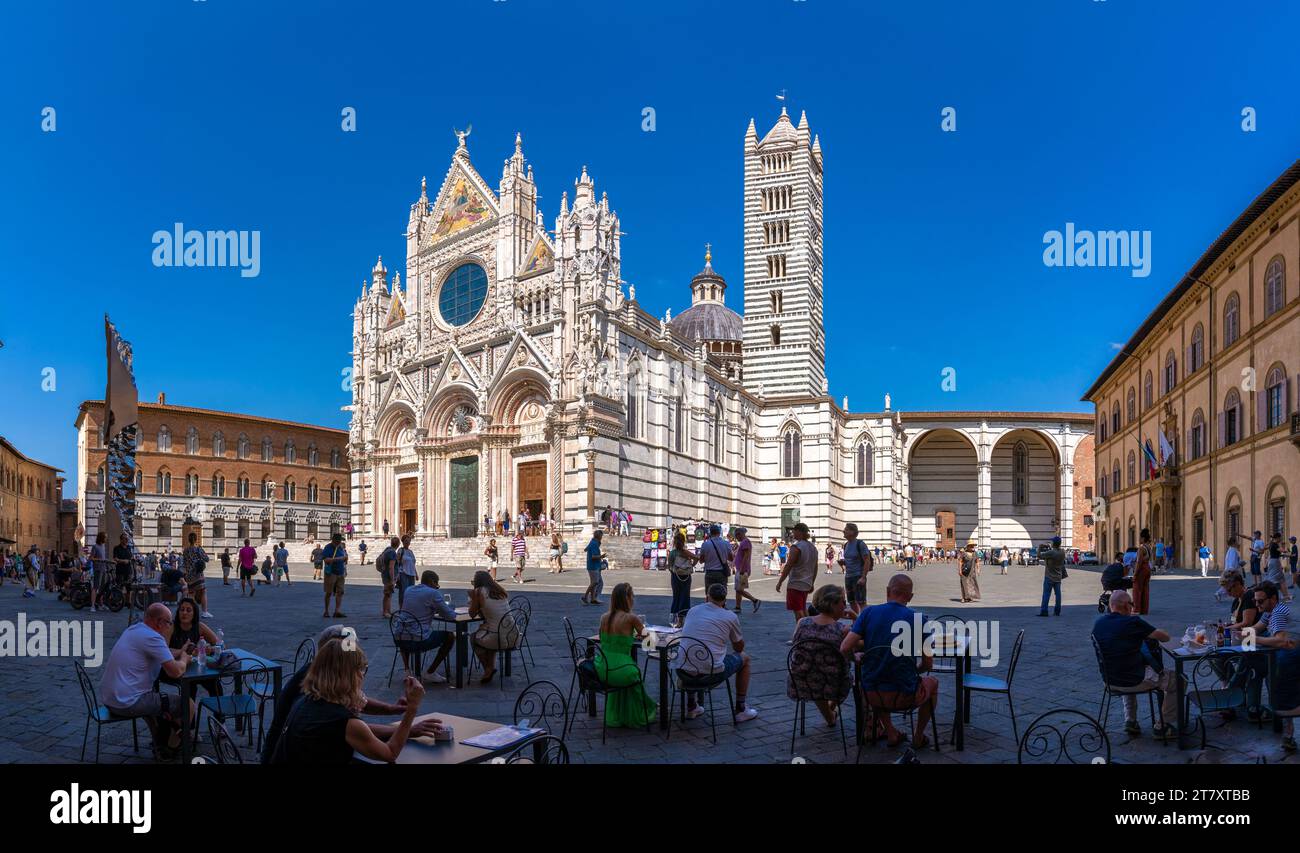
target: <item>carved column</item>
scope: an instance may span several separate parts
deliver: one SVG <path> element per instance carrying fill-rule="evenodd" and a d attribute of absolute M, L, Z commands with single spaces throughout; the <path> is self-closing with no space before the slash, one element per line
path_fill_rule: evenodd
<path fill-rule="evenodd" d="M 982 458 L 978 463 L 977 504 L 978 521 L 976 538 L 978 547 L 988 547 L 990 543 L 991 531 L 991 461 Z M 962 547 L 964 543 L 958 542 L 957 547 Z"/>

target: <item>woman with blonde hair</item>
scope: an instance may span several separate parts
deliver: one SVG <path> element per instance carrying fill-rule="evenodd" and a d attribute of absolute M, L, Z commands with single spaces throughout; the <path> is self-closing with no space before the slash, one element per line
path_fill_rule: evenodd
<path fill-rule="evenodd" d="M 375 761 L 394 762 L 407 742 L 425 690 L 419 680 L 410 676 L 405 677 L 402 717 L 388 741 L 381 740 L 359 716 L 367 701 L 362 687 L 368 667 L 367 657 L 356 644 L 354 635 L 330 640 L 321 646 L 302 684 L 302 694 L 289 713 L 271 763 L 316 766 L 350 765 L 355 752 Z"/>

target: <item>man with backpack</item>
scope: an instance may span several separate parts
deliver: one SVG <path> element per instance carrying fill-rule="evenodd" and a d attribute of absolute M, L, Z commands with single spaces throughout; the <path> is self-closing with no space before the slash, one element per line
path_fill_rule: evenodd
<path fill-rule="evenodd" d="M 871 549 L 858 539 L 858 526 L 850 522 L 845 524 L 842 532 L 846 541 L 838 561 L 846 574 L 844 580 L 847 599 L 851 613 L 857 615 L 865 604 L 865 589 L 866 575 L 875 568 Z"/>
<path fill-rule="evenodd" d="M 699 557 L 704 567 L 704 581 L 706 590 L 714 584 L 721 584 L 726 587 L 729 574 L 729 564 L 732 557 L 731 548 L 727 541 L 722 537 L 720 524 L 713 524 L 708 529 L 708 537 L 699 547 Z"/>

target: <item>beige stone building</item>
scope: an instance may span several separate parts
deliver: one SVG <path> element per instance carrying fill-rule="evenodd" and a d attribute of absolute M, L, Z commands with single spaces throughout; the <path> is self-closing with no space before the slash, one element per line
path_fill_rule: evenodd
<path fill-rule="evenodd" d="M 1300 483 L 1300 419 L 1297 415 L 1297 374 L 1300 360 L 1300 160 L 1280 175 L 1218 238 L 1151 313 L 1083 397 L 1096 405 L 1097 524 L 1100 550 L 1112 552 L 1135 544 L 1143 527 L 1171 546 L 1177 563 L 1191 566 L 1202 537 L 1220 561 L 1229 535 L 1257 530 L 1295 535 L 1300 518 L 1289 493 Z M 1153 475 L 1142 451 L 1148 442 L 1160 467 Z"/>
<path fill-rule="evenodd" d="M 16 549 L 26 552 L 33 544 L 43 551 L 57 548 L 59 544 L 59 513 L 64 478 L 60 469 L 29 458 L 0 435 L 0 550 L 7 554 Z"/>
<path fill-rule="evenodd" d="M 182 546 L 187 532 L 196 531 L 205 547 L 234 547 L 247 537 L 260 544 L 269 540 L 292 542 L 327 538 L 333 531 L 341 531 L 348 520 L 347 432 L 282 420 L 167 404 L 161 394 L 158 403 L 140 403 L 137 461 L 136 544 L 143 550 Z M 75 424 L 78 431 L 78 505 L 88 541 L 93 541 L 105 510 L 104 471 L 106 450 L 101 432 L 103 401 L 89 401 L 82 403 Z"/>

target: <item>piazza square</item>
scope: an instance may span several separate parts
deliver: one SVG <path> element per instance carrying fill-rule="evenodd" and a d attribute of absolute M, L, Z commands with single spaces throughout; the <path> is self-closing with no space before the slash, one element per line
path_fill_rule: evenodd
<path fill-rule="evenodd" d="M 948 4 L 930 21 L 913 9 L 788 2 L 750 10 L 639 3 L 548 9 L 520 2 L 292 11 L 200 3 L 153 10 L 10 13 L 49 53 L 19 49 L 28 123 L 3 232 L 18 246 L 0 360 L 12 397 L 0 422 L 0 765 L 51 823 L 147 835 L 193 832 L 168 772 L 229 786 L 329 766 L 347 773 L 345 829 L 391 807 L 387 785 L 358 785 L 365 765 L 599 765 L 605 768 L 803 766 L 801 773 L 896 773 L 863 765 L 922 765 L 931 784 L 994 787 L 1017 801 L 1057 793 L 1032 822 L 1064 815 L 1081 826 L 1275 826 L 1288 790 L 1269 767 L 1297 765 L 1300 698 L 1300 396 L 1300 131 L 1281 59 L 1188 61 L 1164 42 L 1251 38 L 1235 14 L 1199 7 L 1174 22 L 1153 9 L 1077 2 L 1027 17 Z M 1101 39 L 1140 84 L 1141 122 L 1105 94 L 1119 83 L 1093 56 Z M 1096 109 L 1046 116 L 1042 87 L 1073 79 Z M 297 784 L 285 786 L 284 820 L 321 802 Z M 540 64 L 528 48 L 565 44 L 563 61 Z M 1050 780 L 1008 770 L 1050 764 Z M 156 48 L 167 79 L 140 59 Z M 221 47 L 238 32 L 242 60 Z M 256 807 L 248 829 L 275 817 Z"/>

